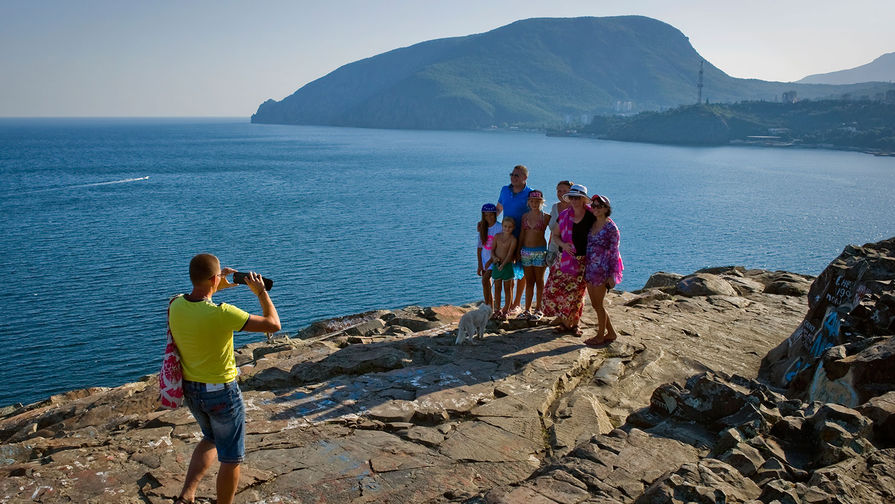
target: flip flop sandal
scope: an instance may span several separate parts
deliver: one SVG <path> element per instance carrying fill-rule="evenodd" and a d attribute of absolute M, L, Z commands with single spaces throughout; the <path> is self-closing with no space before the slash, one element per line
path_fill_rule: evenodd
<path fill-rule="evenodd" d="M 189 501 L 184 498 L 179 496 L 180 497 L 177 497 L 173 503 L 174 504 L 194 504 L 195 501 Z"/>
<path fill-rule="evenodd" d="M 531 314 L 527 311 L 526 311 L 519 313 L 515 318 L 519 320 L 530 320 L 530 318 Z"/>

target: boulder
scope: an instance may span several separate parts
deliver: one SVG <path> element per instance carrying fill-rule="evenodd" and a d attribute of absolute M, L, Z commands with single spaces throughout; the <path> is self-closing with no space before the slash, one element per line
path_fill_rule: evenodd
<path fill-rule="evenodd" d="M 889 392 L 881 396 L 873 398 L 857 408 L 860 413 L 872 421 L 874 425 L 874 430 L 877 437 L 891 444 L 895 444 L 895 392 Z"/>
<path fill-rule="evenodd" d="M 752 279 L 744 277 L 734 277 L 725 275 L 721 277 L 730 284 L 739 296 L 746 296 L 764 292 L 766 287 L 761 283 Z"/>
<path fill-rule="evenodd" d="M 737 293 L 729 283 L 719 276 L 707 273 L 698 273 L 682 278 L 676 285 L 676 293 L 684 296 L 693 297 L 717 295 L 724 296 L 737 296 Z"/>
<path fill-rule="evenodd" d="M 353 336 L 367 336 L 371 334 L 379 332 L 383 328 L 385 327 L 385 323 L 379 318 L 375 318 L 352 326 L 345 330 L 345 334 Z"/>
<path fill-rule="evenodd" d="M 857 411 L 835 404 L 823 404 L 816 408 L 816 412 L 807 418 L 807 426 L 813 434 L 812 439 L 817 450 L 814 459 L 815 464 L 820 467 L 831 465 L 841 461 L 858 456 L 873 450 L 872 445 L 869 440 L 872 436 L 872 422 Z"/>
<path fill-rule="evenodd" d="M 448 305 L 444 305 L 440 306 L 428 307 L 423 310 L 423 316 L 430 321 L 435 321 L 447 324 L 459 322 L 459 320 L 467 310 L 460 307 Z"/>
<path fill-rule="evenodd" d="M 758 498 L 762 492 L 757 485 L 734 468 L 724 462 L 712 459 L 705 459 L 695 463 L 685 464 L 676 471 L 665 476 L 656 481 L 640 496 L 634 502 L 638 504 L 659 504 L 685 502 L 714 503 L 719 502 L 745 502 Z"/>
<path fill-rule="evenodd" d="M 890 314 L 895 312 L 895 239 L 890 239 L 860 247 L 848 246 L 811 284 L 808 294 L 809 309 L 802 322 L 789 337 L 768 353 L 762 361 L 759 376 L 774 386 L 787 388 L 801 398 L 836 402 L 853 407 L 890 390 L 895 390 L 895 373 L 892 367 L 895 344 L 891 341 L 892 329 Z M 771 286 L 780 282 L 799 283 L 803 281 L 801 276 L 780 273 L 769 283 L 766 292 L 774 290 Z M 828 357 L 825 363 L 820 362 L 827 350 L 842 344 L 846 353 Z"/>
<path fill-rule="evenodd" d="M 635 306 L 647 303 L 651 303 L 657 301 L 664 301 L 673 299 L 673 296 L 657 288 L 650 288 L 640 292 L 641 293 L 636 296 L 625 302 L 625 306 Z"/>
<path fill-rule="evenodd" d="M 650 277 L 642 289 L 643 290 L 667 288 L 672 288 L 676 286 L 679 281 L 683 278 L 683 275 L 665 272 L 657 272 L 650 276 Z"/>
<path fill-rule="evenodd" d="M 406 328 L 413 332 L 419 332 L 444 326 L 445 324 L 441 322 L 429 320 L 425 318 L 409 317 L 402 317 L 398 316 L 388 321 L 388 326 L 398 326 Z"/>

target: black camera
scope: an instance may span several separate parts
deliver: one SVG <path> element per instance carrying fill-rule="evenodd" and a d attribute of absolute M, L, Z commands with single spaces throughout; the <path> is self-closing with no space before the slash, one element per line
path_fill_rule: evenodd
<path fill-rule="evenodd" d="M 248 273 L 242 272 L 234 272 L 233 275 L 233 283 L 240 284 L 246 284 L 246 278 L 248 275 Z M 273 280 L 266 278 L 262 276 L 262 280 L 264 284 L 265 290 L 270 291 L 273 285 Z"/>

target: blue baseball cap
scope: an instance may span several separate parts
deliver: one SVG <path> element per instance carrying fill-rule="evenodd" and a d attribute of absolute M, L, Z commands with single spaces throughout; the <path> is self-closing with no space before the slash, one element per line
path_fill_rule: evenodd
<path fill-rule="evenodd" d="M 497 206 L 491 203 L 487 203 L 482 206 L 481 212 L 490 212 L 497 213 Z"/>

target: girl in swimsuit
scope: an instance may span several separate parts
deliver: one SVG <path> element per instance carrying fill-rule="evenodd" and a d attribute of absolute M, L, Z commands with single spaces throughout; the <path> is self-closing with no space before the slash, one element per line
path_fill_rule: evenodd
<path fill-rule="evenodd" d="M 541 309 L 546 261 L 547 243 L 545 237 L 545 233 L 550 221 L 550 215 L 543 212 L 544 201 L 542 191 L 534 190 L 529 193 L 528 201 L 529 211 L 522 216 L 522 230 L 520 235 L 521 251 L 521 263 L 524 269 L 525 289 L 527 293 L 525 309 L 517 318 L 531 320 L 539 320 L 543 315 Z M 531 309 L 536 287 L 537 299 L 535 310 Z"/>

